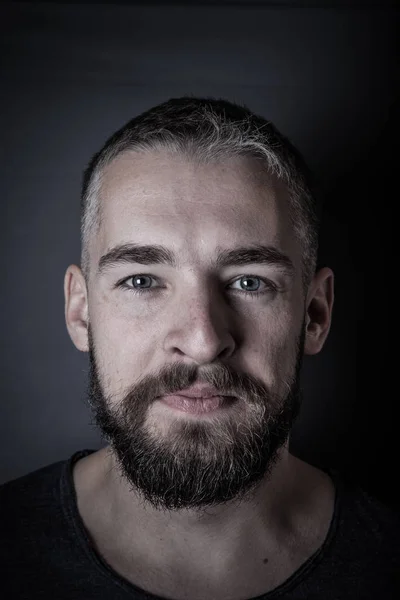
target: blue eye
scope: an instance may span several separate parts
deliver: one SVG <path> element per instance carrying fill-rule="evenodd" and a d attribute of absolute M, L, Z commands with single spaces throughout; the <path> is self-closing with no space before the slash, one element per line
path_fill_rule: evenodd
<path fill-rule="evenodd" d="M 270 294 L 278 291 L 277 286 L 271 281 L 255 275 L 243 275 L 230 284 L 231 285 L 238 282 L 242 285 L 242 281 L 250 281 L 257 280 L 263 283 L 263 288 L 260 292 L 259 287 L 255 290 L 248 289 L 242 290 L 232 290 L 248 297 L 256 297 L 270 293 Z M 253 287 L 251 282 L 250 285 L 246 285 L 247 289 Z"/>
<path fill-rule="evenodd" d="M 148 279 L 152 277 L 148 275 L 143 275 L 139 274 L 131 277 L 126 280 L 127 281 L 132 281 L 133 285 L 137 285 L 139 281 L 147 278 Z M 142 289 L 143 288 L 137 288 L 129 286 L 129 287 L 133 292 L 141 294 L 141 293 L 145 293 L 151 288 L 146 286 Z"/>
<path fill-rule="evenodd" d="M 264 284 L 264 289 L 260 292 L 258 288 L 256 290 L 246 289 L 242 290 L 238 289 L 232 291 L 246 296 L 257 297 L 269 293 L 276 292 L 278 288 L 274 283 L 258 276 L 252 275 L 242 275 L 242 276 L 233 281 L 228 287 L 238 282 L 258 280 Z M 151 286 L 151 281 L 145 288 L 135 287 L 142 280 L 156 280 L 152 276 L 145 274 L 137 274 L 124 279 L 117 283 L 116 287 L 128 290 L 132 293 L 138 295 L 143 295 L 149 293 L 156 288 Z M 251 283 L 245 287 L 250 288 L 254 286 Z"/>

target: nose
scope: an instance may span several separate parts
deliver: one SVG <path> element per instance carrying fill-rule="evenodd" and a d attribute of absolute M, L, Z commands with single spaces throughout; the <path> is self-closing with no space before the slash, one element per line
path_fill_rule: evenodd
<path fill-rule="evenodd" d="M 208 294 L 191 302 L 181 302 L 175 308 L 172 320 L 164 341 L 164 350 L 170 354 L 187 357 L 198 364 L 212 363 L 218 359 L 227 358 L 233 354 L 238 343 L 237 338 L 239 327 L 235 321 L 234 314 L 226 303 L 212 298 Z"/>

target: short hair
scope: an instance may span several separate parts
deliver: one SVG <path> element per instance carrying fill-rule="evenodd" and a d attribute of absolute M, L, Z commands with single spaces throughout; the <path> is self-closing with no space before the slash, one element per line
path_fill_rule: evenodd
<path fill-rule="evenodd" d="M 89 273 L 89 239 L 101 222 L 101 210 L 100 193 L 104 168 L 118 156 L 129 150 L 144 151 L 168 150 L 192 160 L 207 162 L 231 157 L 244 156 L 256 158 L 267 171 L 285 184 L 288 194 L 290 205 L 289 213 L 293 230 L 302 247 L 303 283 L 307 286 L 315 273 L 318 248 L 319 206 L 313 190 L 314 183 L 310 171 L 300 153 L 288 139 L 278 131 L 271 121 L 253 113 L 247 106 L 211 97 L 202 98 L 190 96 L 172 98 L 134 117 L 108 139 L 103 146 L 91 159 L 84 173 L 81 200 L 81 215 L 82 269 L 86 278 Z"/>

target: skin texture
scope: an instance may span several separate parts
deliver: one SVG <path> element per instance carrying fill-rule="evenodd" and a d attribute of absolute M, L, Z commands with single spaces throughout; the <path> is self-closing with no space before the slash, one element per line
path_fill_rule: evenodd
<path fill-rule="evenodd" d="M 173 598 L 220 598 L 234 600 L 263 594 L 286 580 L 323 542 L 333 513 L 334 490 L 330 477 L 288 453 L 288 437 L 299 399 L 298 380 L 303 354 L 314 355 L 322 349 L 330 328 L 333 303 L 333 272 L 327 268 L 320 270 L 304 291 L 301 274 L 301 249 L 290 228 L 287 197 L 283 185 L 257 170 L 256 161 L 242 157 L 200 166 L 166 152 L 151 153 L 130 152 L 118 157 L 106 168 L 101 193 L 101 225 L 90 241 L 90 273 L 86 282 L 78 266 L 70 265 L 65 276 L 66 324 L 76 348 L 91 354 L 90 401 L 98 425 L 111 445 L 76 463 L 74 477 L 80 513 L 99 553 L 120 575 L 150 592 Z M 177 413 L 157 400 L 157 396 L 186 388 L 193 382 L 206 382 L 237 397 L 237 401 L 217 416 L 202 418 Z M 164 265 L 117 264 L 98 274 L 99 259 L 114 246 L 131 243 L 164 244 L 178 256 L 178 268 Z M 217 270 L 213 264 L 218 249 L 268 243 L 288 256 L 295 268 L 292 276 L 273 265 L 256 264 Z M 133 276 L 145 276 L 139 287 L 155 287 L 148 295 L 137 295 L 117 282 L 134 289 Z M 250 277 L 251 289 L 264 290 L 271 281 L 275 288 L 260 296 L 245 295 L 244 276 Z"/>

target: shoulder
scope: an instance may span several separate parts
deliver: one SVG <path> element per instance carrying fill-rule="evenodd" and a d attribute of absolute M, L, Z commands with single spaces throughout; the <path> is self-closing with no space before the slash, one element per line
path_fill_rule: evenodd
<path fill-rule="evenodd" d="M 356 560 L 363 556 L 370 559 L 372 568 L 374 559 L 378 560 L 381 565 L 385 565 L 390 571 L 393 567 L 400 568 L 400 546 L 398 542 L 400 534 L 400 512 L 384 503 L 357 484 L 352 482 L 346 477 L 334 471 L 330 471 L 336 485 L 336 497 L 333 527 L 336 532 L 335 547 L 340 549 L 342 556 L 350 560 Z"/>
<path fill-rule="evenodd" d="M 35 524 L 39 524 L 43 520 L 49 521 L 52 514 L 60 512 L 60 506 L 63 501 L 63 496 L 71 493 L 69 482 L 69 468 L 77 458 L 88 451 L 84 450 L 75 452 L 72 456 L 67 459 L 54 462 L 0 485 L 0 500 L 1 514 L 0 518 L 4 524 L 3 527 L 22 527 L 23 525 L 31 527 Z"/>
<path fill-rule="evenodd" d="M 356 527 L 361 525 L 367 526 L 371 533 L 379 535 L 379 531 L 400 528 L 400 512 L 379 499 L 358 484 L 353 482 L 346 476 L 335 471 L 332 471 L 332 476 L 337 485 L 338 498 L 343 518 L 351 519 Z"/>
<path fill-rule="evenodd" d="M 0 488 L 0 499 L 2 531 L 7 539 L 7 534 L 14 539 L 27 535 L 33 530 L 38 530 L 49 522 L 59 510 L 60 484 L 61 474 L 66 461 L 58 461 L 2 484 Z"/>
<path fill-rule="evenodd" d="M 25 504 L 31 505 L 31 501 L 35 501 L 39 497 L 43 498 L 50 494 L 55 481 L 59 476 L 66 461 L 58 461 L 45 466 L 30 472 L 24 475 L 6 482 L 0 485 L 0 496 L 3 508 L 5 503 L 10 504 L 10 509 L 16 503 L 21 506 Z"/>

